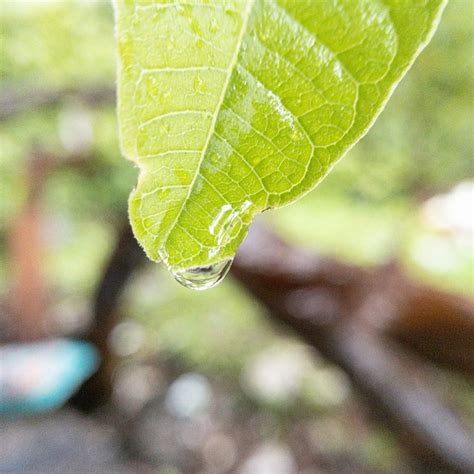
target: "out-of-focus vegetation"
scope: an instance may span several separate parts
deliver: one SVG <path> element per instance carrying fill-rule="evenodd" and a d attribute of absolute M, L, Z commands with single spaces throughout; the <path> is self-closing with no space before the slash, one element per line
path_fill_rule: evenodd
<path fill-rule="evenodd" d="M 300 244 L 359 263 L 372 264 L 399 257 L 414 276 L 462 292 L 472 291 L 474 262 L 471 243 L 433 228 L 423 209 L 423 201 L 437 194 L 447 192 L 460 182 L 474 179 L 472 166 L 473 144 L 473 3 L 469 0 L 453 0 L 448 6 L 437 35 L 396 92 L 389 105 L 367 137 L 353 149 L 318 188 L 294 205 L 263 215 L 262 220 L 270 221 L 282 234 Z M 182 288 L 153 264 L 128 287 L 125 306 L 134 329 L 115 333 L 114 340 L 120 354 L 141 359 L 158 352 L 178 357 L 204 374 L 236 383 L 276 422 L 269 429 L 269 436 L 283 430 L 284 414 L 296 409 L 319 414 L 318 426 L 331 442 L 343 447 L 353 435 L 343 427 L 352 395 L 347 380 L 334 368 L 312 360 L 308 352 L 286 336 L 277 335 L 261 316 L 261 309 L 228 278 L 219 288 L 200 294 Z M 120 157 L 114 104 L 88 107 L 71 96 L 57 105 L 24 111 L 0 123 L 0 238 L 3 245 L 10 227 L 26 199 L 26 172 L 33 150 L 43 150 L 65 160 L 73 153 L 91 157 L 91 174 L 64 167 L 53 172 L 48 178 L 40 201 L 47 222 L 44 228 L 47 282 L 53 293 L 51 311 L 59 332 L 72 332 L 84 323 L 79 316 L 87 313 L 90 298 L 115 239 L 114 227 L 125 215 L 127 198 L 137 176 L 133 165 Z M 28 2 L 0 1 L 0 54 L 1 94 L 16 94 L 22 91 L 67 88 L 85 89 L 114 84 L 115 64 L 112 9 L 108 2 Z M 360 437 L 356 449 L 375 470 L 394 465 L 395 447 L 390 435 L 375 430 Z M 5 298 L 10 288 L 6 246 L 2 245 L 0 257 L 0 296 Z M 474 207 L 473 198 L 465 200 L 465 220 L 472 222 Z M 290 374 L 294 377 L 286 388 L 277 384 Z"/>

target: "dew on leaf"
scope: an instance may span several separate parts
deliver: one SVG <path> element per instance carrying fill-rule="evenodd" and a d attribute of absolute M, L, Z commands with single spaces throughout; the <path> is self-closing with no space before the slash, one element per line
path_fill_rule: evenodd
<path fill-rule="evenodd" d="M 193 84 L 195 92 L 202 93 L 206 92 L 206 87 L 204 82 L 202 78 L 198 76 L 194 79 L 194 84 Z"/>
<path fill-rule="evenodd" d="M 232 258 L 228 258 L 209 265 L 200 267 L 193 267 L 186 269 L 177 269 L 171 268 L 170 270 L 174 277 L 179 283 L 188 288 L 199 291 L 210 289 L 219 283 L 225 277 L 231 266 L 233 260 Z"/>
<path fill-rule="evenodd" d="M 298 141 L 302 139 L 303 137 L 302 133 L 296 128 L 293 128 L 291 135 L 292 142 L 293 141 Z"/>
<path fill-rule="evenodd" d="M 234 209 L 229 205 L 224 205 L 219 213 L 210 225 L 209 230 L 210 235 L 215 236 L 217 241 L 217 247 L 211 248 L 209 254 L 211 258 L 230 242 L 235 236 L 235 232 L 242 223 L 242 222 L 247 220 L 254 211 L 253 206 L 251 201 L 247 200 L 238 208 Z"/>
<path fill-rule="evenodd" d="M 215 17 L 210 20 L 209 31 L 212 33 L 214 33 L 218 31 L 218 23 Z"/>
<path fill-rule="evenodd" d="M 202 36 L 202 31 L 200 26 L 198 22 L 194 17 L 190 17 L 189 19 L 190 23 L 190 26 L 193 33 L 199 36 Z"/>
<path fill-rule="evenodd" d="M 160 132 L 166 135 L 167 134 L 170 132 L 170 125 L 168 124 L 161 124 L 159 128 Z"/>

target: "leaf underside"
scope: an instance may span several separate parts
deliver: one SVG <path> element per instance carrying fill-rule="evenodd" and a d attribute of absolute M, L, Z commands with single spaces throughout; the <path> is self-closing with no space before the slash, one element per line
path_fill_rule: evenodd
<path fill-rule="evenodd" d="M 129 205 L 130 218 L 136 236 L 151 260 L 162 260 L 171 268 L 186 268 L 202 266 L 233 257 L 255 214 L 294 201 L 316 186 L 332 167 L 366 132 L 381 110 L 395 86 L 429 40 L 444 6 L 444 0 L 229 0 L 137 1 L 117 0 L 116 5 L 117 33 L 119 56 L 118 107 L 122 152 L 140 168 L 137 187 L 131 194 Z"/>

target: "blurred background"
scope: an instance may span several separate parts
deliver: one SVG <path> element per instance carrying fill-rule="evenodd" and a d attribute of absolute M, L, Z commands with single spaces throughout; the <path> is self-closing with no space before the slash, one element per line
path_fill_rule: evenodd
<path fill-rule="evenodd" d="M 433 466 L 462 471 L 471 468 L 474 421 L 473 252 L 474 215 L 473 120 L 474 3 L 470 0 L 451 0 L 436 35 L 394 95 L 376 125 L 316 190 L 289 207 L 266 213 L 255 226 L 272 234 L 265 240 L 269 261 L 278 255 L 276 278 L 258 256 L 266 255 L 256 239 L 252 250 L 243 250 L 234 270 L 219 287 L 199 294 L 183 288 L 159 265 L 143 261 L 126 228 L 127 197 L 136 180 L 137 170 L 119 154 L 114 98 L 115 60 L 112 7 L 107 1 L 0 1 L 0 472 L 112 472 L 285 474 L 323 472 L 431 472 Z M 275 288 L 292 304 L 275 307 L 264 288 Z M 314 317 L 342 304 L 339 317 Z M 344 289 L 335 302 L 331 284 Z M 386 366 L 362 361 L 385 360 Z"/>

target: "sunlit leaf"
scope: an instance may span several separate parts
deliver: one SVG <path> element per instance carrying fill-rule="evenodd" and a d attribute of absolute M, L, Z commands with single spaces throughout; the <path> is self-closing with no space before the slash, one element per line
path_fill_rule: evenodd
<path fill-rule="evenodd" d="M 135 1 L 118 0 L 116 8 L 119 61 L 119 117 L 122 152 L 140 168 L 138 183 L 130 198 L 130 216 L 136 237 L 152 260 L 164 262 L 179 279 L 196 287 L 211 286 L 227 268 L 256 213 L 290 203 L 315 187 L 331 168 L 366 132 L 381 110 L 395 86 L 431 37 L 445 3 L 441 0 L 230 0 Z"/>

